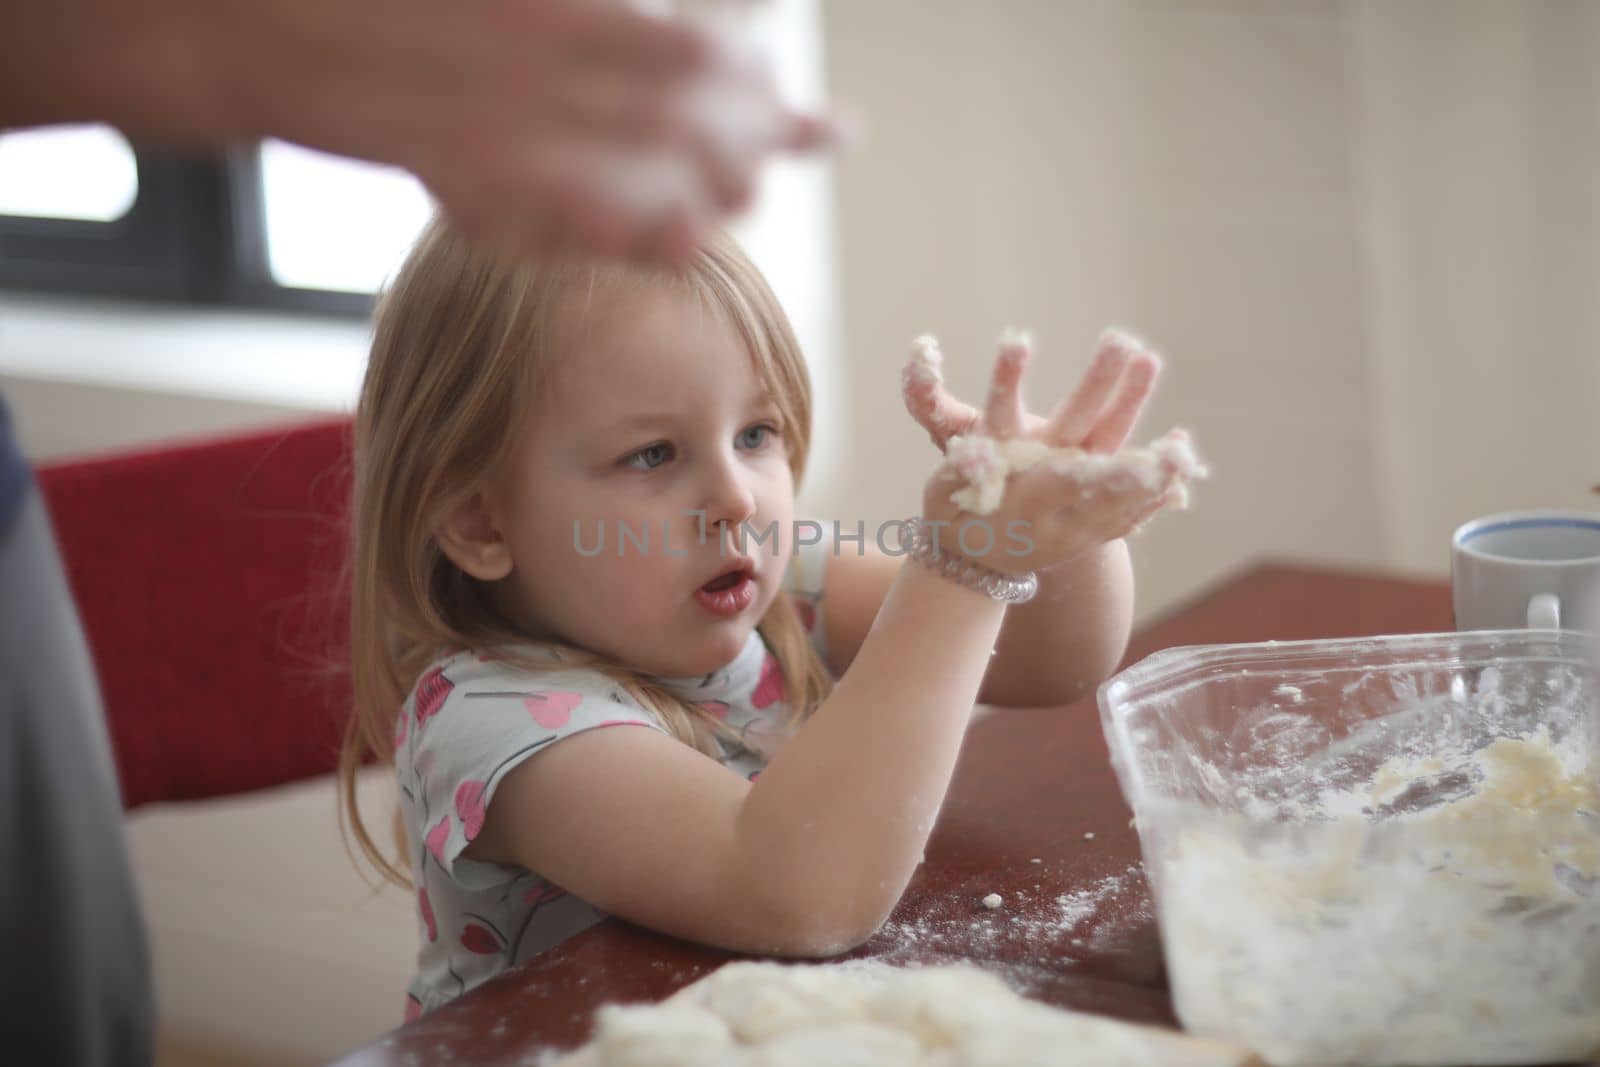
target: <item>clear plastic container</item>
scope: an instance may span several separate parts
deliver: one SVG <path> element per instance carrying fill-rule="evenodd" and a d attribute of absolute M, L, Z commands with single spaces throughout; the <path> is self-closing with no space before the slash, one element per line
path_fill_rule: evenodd
<path fill-rule="evenodd" d="M 1137 820 L 1178 1016 L 1192 1032 L 1248 1043 L 1273 1064 L 1526 1064 L 1600 1055 L 1600 776 L 1594 636 L 1550 631 L 1482 631 L 1378 638 L 1174 648 L 1152 655 L 1101 685 L 1098 701 L 1116 772 Z"/>

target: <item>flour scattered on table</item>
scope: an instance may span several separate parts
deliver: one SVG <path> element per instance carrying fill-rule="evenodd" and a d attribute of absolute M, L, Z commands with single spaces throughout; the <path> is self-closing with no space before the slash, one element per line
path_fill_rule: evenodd
<path fill-rule="evenodd" d="M 598 1011 L 593 1040 L 578 1052 L 545 1061 L 551 1067 L 742 1067 L 1010 1067 L 1022 1063 L 1044 1067 L 1241 1067 L 1255 1062 L 1248 1051 L 1234 1045 L 1057 1009 L 1020 997 L 997 978 L 966 965 L 902 969 L 871 963 L 788 965 L 765 962 L 734 962 L 656 1005 L 606 1005 Z"/>
<path fill-rule="evenodd" d="M 1041 989 L 1051 973 L 1073 965 L 1087 954 L 1116 951 L 1154 937 L 1154 916 L 1142 867 L 1135 865 L 1062 893 L 1059 883 L 1008 888 L 1000 909 L 991 910 L 972 907 L 976 892 L 957 888 L 948 895 L 923 899 L 916 912 L 898 911 L 867 944 L 874 957 L 892 964 L 911 965 L 938 956 L 953 956 L 974 961 L 1005 978 L 1017 991 L 1025 994 Z"/>
<path fill-rule="evenodd" d="M 1056 899 L 1058 924 L 1067 928 L 1074 928 L 1103 910 L 1108 902 L 1120 896 L 1131 888 L 1143 884 L 1143 871 L 1139 866 L 1131 866 L 1122 874 L 1105 877 L 1095 884 L 1061 894 Z M 1141 914 L 1148 918 L 1151 913 L 1147 902 Z"/>

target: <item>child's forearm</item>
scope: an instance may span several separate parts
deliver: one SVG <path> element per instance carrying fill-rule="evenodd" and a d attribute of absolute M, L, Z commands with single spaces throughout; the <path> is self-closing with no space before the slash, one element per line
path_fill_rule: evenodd
<path fill-rule="evenodd" d="M 877 618 L 846 674 L 797 736 L 781 750 L 751 788 L 738 817 L 740 868 L 752 880 L 747 891 L 772 912 L 773 952 L 823 954 L 845 950 L 871 934 L 888 915 L 915 870 L 949 784 L 969 716 L 1004 615 L 1004 605 L 907 560 L 890 588 Z"/>
<path fill-rule="evenodd" d="M 978 698 L 983 703 L 1013 706 L 1054 706 L 1077 701 L 1112 673 L 1124 654 L 1131 630 L 1134 602 L 1132 569 L 1126 542 L 1120 538 L 1039 573 L 1039 592 L 1033 600 L 1009 609 Z"/>

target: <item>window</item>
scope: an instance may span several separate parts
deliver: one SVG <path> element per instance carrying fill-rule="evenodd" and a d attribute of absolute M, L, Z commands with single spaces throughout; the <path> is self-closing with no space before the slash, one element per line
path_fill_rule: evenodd
<path fill-rule="evenodd" d="M 0 133 L 0 288 L 115 296 L 203 305 L 256 307 L 363 317 L 371 310 L 372 296 L 399 262 L 432 209 L 427 195 L 417 180 L 395 169 L 338 158 L 277 142 L 208 157 L 130 143 L 104 126 L 74 126 Z"/>
<path fill-rule="evenodd" d="M 369 294 L 380 288 L 400 262 L 431 214 L 432 203 L 421 183 L 404 171 L 344 159 L 269 140 L 261 149 L 261 167 L 267 268 L 272 281 L 281 286 Z"/>
<path fill-rule="evenodd" d="M 0 215 L 110 223 L 125 215 L 135 200 L 139 188 L 133 149 L 119 133 L 101 126 L 74 126 L 25 131 L 0 136 Z"/>

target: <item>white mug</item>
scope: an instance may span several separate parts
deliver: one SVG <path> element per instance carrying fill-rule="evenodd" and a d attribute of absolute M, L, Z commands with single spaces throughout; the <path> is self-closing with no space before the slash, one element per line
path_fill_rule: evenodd
<path fill-rule="evenodd" d="M 1456 629 L 1465 630 L 1538 628 L 1600 631 L 1600 514 L 1579 511 L 1531 510 L 1485 516 L 1461 525 L 1452 538 L 1452 583 Z"/>

